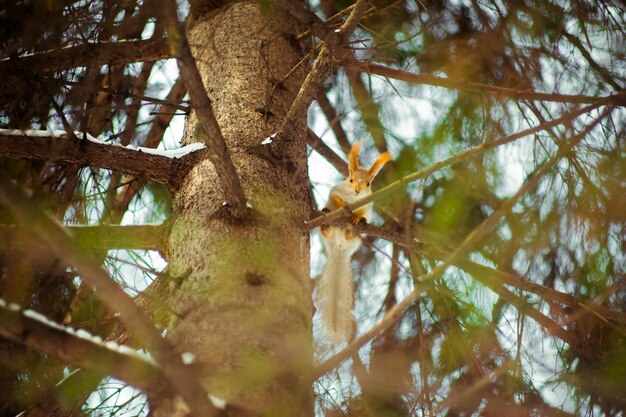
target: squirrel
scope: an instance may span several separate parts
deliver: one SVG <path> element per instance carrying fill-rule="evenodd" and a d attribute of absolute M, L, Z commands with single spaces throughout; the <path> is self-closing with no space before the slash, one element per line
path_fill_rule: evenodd
<path fill-rule="evenodd" d="M 316 304 L 321 315 L 324 327 L 329 338 L 336 344 L 344 340 L 349 340 L 353 334 L 353 322 L 352 317 L 353 299 L 352 272 L 350 262 L 352 256 L 358 249 L 362 241 L 351 226 L 340 227 L 323 225 L 320 229 L 324 250 L 327 256 L 326 264 L 316 286 L 317 291 Z M 372 194 L 371 183 L 384 165 L 391 160 L 391 155 L 388 151 L 381 154 L 369 169 L 360 166 L 359 159 L 361 141 L 357 141 L 352 147 L 349 154 L 349 174 L 348 178 L 331 189 L 326 207 L 327 210 L 335 210 Z M 352 223 L 356 225 L 363 221 L 370 222 L 373 203 L 371 202 L 352 212 Z"/>

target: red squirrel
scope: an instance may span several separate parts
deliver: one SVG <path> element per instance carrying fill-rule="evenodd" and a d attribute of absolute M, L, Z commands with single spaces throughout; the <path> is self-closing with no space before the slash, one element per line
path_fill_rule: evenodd
<path fill-rule="evenodd" d="M 316 286 L 317 291 L 316 304 L 321 315 L 325 331 L 330 339 L 336 344 L 351 338 L 353 333 L 353 321 L 352 317 L 353 299 L 352 272 L 350 263 L 352 255 L 358 250 L 361 240 L 351 227 L 324 226 L 320 229 L 324 249 L 327 256 L 326 264 Z M 385 152 L 379 156 L 369 169 L 360 166 L 359 157 L 362 142 L 358 141 L 353 145 L 349 154 L 349 174 L 348 178 L 331 189 L 326 207 L 330 210 L 334 210 L 355 202 L 371 194 L 371 182 L 387 162 L 391 160 L 390 152 Z M 362 221 L 370 222 L 373 203 L 371 202 L 353 211 L 352 216 L 352 223 L 356 225 Z"/>

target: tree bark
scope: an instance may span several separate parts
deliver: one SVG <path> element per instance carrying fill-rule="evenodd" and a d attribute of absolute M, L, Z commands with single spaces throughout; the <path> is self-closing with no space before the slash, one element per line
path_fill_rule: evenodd
<path fill-rule="evenodd" d="M 199 162 L 182 181 L 174 197 L 174 215 L 167 253 L 171 283 L 172 318 L 167 335 L 181 353 L 192 352 L 196 358 L 191 367 L 200 374 L 203 385 L 209 394 L 222 398 L 247 415 L 270 415 L 309 416 L 313 414 L 310 388 L 299 381 L 310 372 L 312 360 L 311 316 L 312 312 L 309 277 L 309 236 L 301 227 L 310 210 L 306 160 L 306 114 L 300 115 L 288 141 L 261 142 L 278 131 L 306 75 L 306 65 L 298 64 L 302 55 L 294 36 L 293 22 L 275 9 L 264 15 L 256 2 L 237 2 L 201 15 L 187 29 L 187 37 L 250 207 L 250 215 L 242 220 L 234 221 L 223 204 L 224 198 L 215 168 L 208 158 Z M 185 407 L 176 399 L 161 399 L 151 405 L 155 416 L 185 415 Z M 184 143 L 205 142 L 205 134 L 193 110 L 186 123 Z"/>

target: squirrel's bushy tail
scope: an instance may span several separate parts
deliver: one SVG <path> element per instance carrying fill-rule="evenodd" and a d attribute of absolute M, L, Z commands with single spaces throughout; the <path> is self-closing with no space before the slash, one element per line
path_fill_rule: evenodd
<path fill-rule="evenodd" d="M 347 238 L 343 229 L 330 226 L 322 236 L 327 256 L 327 262 L 317 284 L 317 307 L 322 317 L 323 324 L 327 334 L 334 343 L 338 343 L 351 337 L 353 330 L 352 308 L 353 304 L 352 272 L 350 261 L 353 254 L 358 248 L 361 242 L 359 237 L 355 236 Z"/>

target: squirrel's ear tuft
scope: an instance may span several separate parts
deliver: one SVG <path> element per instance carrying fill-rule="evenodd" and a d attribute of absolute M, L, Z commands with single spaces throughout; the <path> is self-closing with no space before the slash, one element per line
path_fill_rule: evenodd
<path fill-rule="evenodd" d="M 349 154 L 349 169 L 350 173 L 352 173 L 356 171 L 359 167 L 359 157 L 361 146 L 361 141 L 359 140 L 353 145 Z"/>
<path fill-rule="evenodd" d="M 386 151 L 378 157 L 368 171 L 368 173 L 370 180 L 374 178 L 377 175 L 384 165 L 392 159 L 391 155 L 389 151 Z"/>

